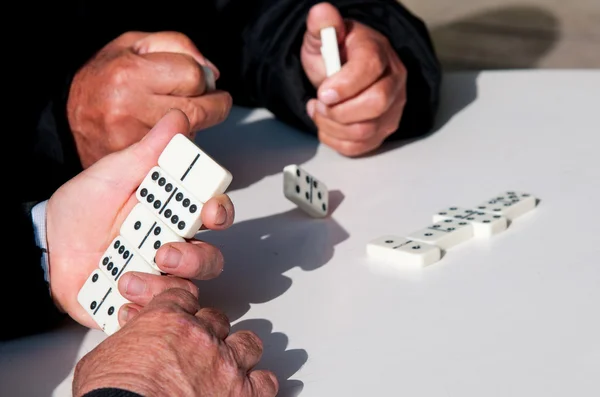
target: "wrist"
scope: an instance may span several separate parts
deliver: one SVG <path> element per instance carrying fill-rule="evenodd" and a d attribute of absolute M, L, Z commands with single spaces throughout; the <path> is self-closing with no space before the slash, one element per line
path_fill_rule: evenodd
<path fill-rule="evenodd" d="M 75 379 L 73 386 L 73 397 L 84 397 L 96 390 L 105 389 L 116 389 L 134 393 L 140 396 L 149 397 L 159 396 L 161 394 L 156 386 L 153 386 L 151 381 L 143 377 L 137 376 L 128 372 L 121 374 L 113 374 L 102 376 L 96 376 L 91 379 L 86 380 L 82 382 Z"/>

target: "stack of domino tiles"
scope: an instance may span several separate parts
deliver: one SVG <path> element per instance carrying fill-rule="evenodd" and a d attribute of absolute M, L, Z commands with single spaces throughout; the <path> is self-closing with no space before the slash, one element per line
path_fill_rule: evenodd
<path fill-rule="evenodd" d="M 98 267 L 89 277 L 78 293 L 78 301 L 106 334 L 110 335 L 119 329 L 118 310 L 124 304 L 129 302 L 119 293 L 117 285 L 119 278 L 127 272 L 134 271 L 160 275 L 161 271 L 155 263 L 155 253 L 163 244 L 171 242 L 182 242 L 196 234 L 202 225 L 200 215 L 203 204 L 213 196 L 224 193 L 232 181 L 231 173 L 206 154 L 192 141 L 181 134 L 176 134 L 160 155 L 157 165 L 150 169 L 148 173 L 136 191 L 138 201 L 120 227 L 120 233 L 112 242 L 100 260 Z"/>
<path fill-rule="evenodd" d="M 537 205 L 538 199 L 531 194 L 524 192 L 508 191 L 499 194 L 472 208 L 450 207 L 437 212 L 433 216 L 432 224 L 424 228 L 404 236 L 390 235 L 381 236 L 370 241 L 366 245 L 367 255 L 374 258 L 412 267 L 424 267 L 440 261 L 446 251 L 473 238 L 489 238 L 507 229 L 513 220 L 533 210 Z"/>

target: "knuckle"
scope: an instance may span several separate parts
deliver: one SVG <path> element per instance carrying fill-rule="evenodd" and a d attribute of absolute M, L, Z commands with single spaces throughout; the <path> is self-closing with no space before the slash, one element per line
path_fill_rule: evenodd
<path fill-rule="evenodd" d="M 129 63 L 124 61 L 123 58 L 119 58 L 120 62 L 113 62 L 108 81 L 110 86 L 115 87 L 120 87 L 126 85 L 130 79 L 130 70 Z"/>
<path fill-rule="evenodd" d="M 190 125 L 195 129 L 202 128 L 203 124 L 207 118 L 207 112 L 205 108 L 201 104 L 197 104 L 188 99 L 186 107 L 185 112 L 190 122 Z"/>
<path fill-rule="evenodd" d="M 361 123 L 357 123 L 349 127 L 349 134 L 352 139 L 358 141 L 364 141 L 372 137 L 376 132 L 376 127 L 374 123 L 370 122 L 365 122 Z"/>
<path fill-rule="evenodd" d="M 199 296 L 199 289 L 197 285 L 190 280 L 186 279 L 179 279 L 182 280 L 182 287 L 186 289 L 197 299 Z"/>
<path fill-rule="evenodd" d="M 253 332 L 248 330 L 238 332 L 240 339 L 242 342 L 246 351 L 250 351 L 260 353 L 263 351 L 263 344 L 262 340 L 258 336 L 258 335 Z"/>
<path fill-rule="evenodd" d="M 365 59 L 365 63 L 364 70 L 370 70 L 374 71 L 378 73 L 382 73 L 384 68 L 384 59 L 383 61 L 379 48 L 376 46 L 374 46 L 370 49 L 373 55 Z"/>
<path fill-rule="evenodd" d="M 356 143 L 350 142 L 344 142 L 344 143 L 340 145 L 339 150 L 338 148 L 339 153 L 347 157 L 356 157 L 361 155 L 365 153 L 365 150 L 364 145 Z"/>
<path fill-rule="evenodd" d="M 371 110 L 373 117 L 379 116 L 385 112 L 388 107 L 388 96 L 386 92 L 382 89 L 378 89 L 378 90 L 367 98 L 366 102 L 366 107 Z"/>
<path fill-rule="evenodd" d="M 279 389 L 279 383 L 276 377 L 272 372 L 268 371 L 263 371 L 259 377 L 255 377 L 256 385 L 258 389 L 264 392 L 274 396 L 276 395 Z"/>
<path fill-rule="evenodd" d="M 198 302 L 196 298 L 190 291 L 180 288 L 167 288 L 159 294 L 162 300 L 167 302 L 171 305 L 176 305 L 180 307 L 198 306 Z M 168 310 L 167 308 L 164 309 Z"/>

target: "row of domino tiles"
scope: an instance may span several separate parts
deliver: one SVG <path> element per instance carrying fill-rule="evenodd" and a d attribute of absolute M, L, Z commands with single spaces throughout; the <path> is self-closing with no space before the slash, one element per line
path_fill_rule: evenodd
<path fill-rule="evenodd" d="M 538 199 L 530 193 L 511 191 L 507 191 L 499 194 L 472 208 L 450 207 L 442 210 L 433 215 L 433 223 L 426 227 L 404 236 L 386 235 L 375 238 L 366 244 L 366 252 L 368 256 L 403 266 L 418 267 L 424 267 L 440 261 L 445 251 L 472 238 L 489 238 L 507 229 L 513 220 L 533 210 L 538 205 Z"/>

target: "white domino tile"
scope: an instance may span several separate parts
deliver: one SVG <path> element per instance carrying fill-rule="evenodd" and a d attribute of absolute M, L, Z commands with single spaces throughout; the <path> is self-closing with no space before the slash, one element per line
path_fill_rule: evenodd
<path fill-rule="evenodd" d="M 502 215 L 511 221 L 533 210 L 537 204 L 537 198 L 531 194 L 526 192 L 508 191 L 499 194 L 474 207 L 479 211 Z"/>
<path fill-rule="evenodd" d="M 341 62 L 336 32 L 334 27 L 326 27 L 320 31 L 321 41 L 322 44 L 320 49 L 326 71 L 326 76 L 331 76 L 336 73 L 341 69 Z"/>
<path fill-rule="evenodd" d="M 316 218 L 320 218 L 324 217 L 328 214 L 329 206 L 329 194 L 327 186 L 321 181 L 317 179 L 297 165 L 292 164 L 287 166 L 283 170 L 283 188 L 284 196 L 309 215 Z"/>
<path fill-rule="evenodd" d="M 206 89 L 206 92 L 210 92 L 215 90 L 216 88 L 216 82 L 215 75 L 213 71 L 210 67 L 203 65 L 201 65 L 202 70 L 203 70 Z"/>
<path fill-rule="evenodd" d="M 437 262 L 441 259 L 441 249 L 437 246 L 408 239 L 403 237 L 391 235 L 385 235 L 369 241 L 366 246 L 367 255 L 373 258 L 396 263 L 403 266 L 418 267 L 424 267 Z"/>
<path fill-rule="evenodd" d="M 100 260 L 99 265 L 100 270 L 116 285 L 120 277 L 124 274 L 131 271 L 142 272 L 151 274 L 160 275 L 161 273 L 153 267 L 145 260 L 142 257 L 124 237 L 119 235 L 111 243 Z"/>
<path fill-rule="evenodd" d="M 134 249 L 153 267 L 160 272 L 155 260 L 156 251 L 163 245 L 170 242 L 183 242 L 186 240 L 175 233 L 152 213 L 144 204 L 138 203 L 132 210 L 121 226 L 120 230 L 120 234 L 133 244 Z"/>
<path fill-rule="evenodd" d="M 120 329 L 118 318 L 119 310 L 121 306 L 130 302 L 121 295 L 114 284 L 100 269 L 96 269 L 88 278 L 78 293 L 77 299 L 80 304 L 106 334 L 110 335 Z"/>
<path fill-rule="evenodd" d="M 458 207 L 452 206 L 439 211 L 433 215 L 433 222 L 436 223 L 448 219 L 454 219 L 468 221 L 473 225 L 475 237 L 481 237 L 488 238 L 507 229 L 508 225 L 507 218 L 499 214 L 487 213 L 472 209 Z"/>
<path fill-rule="evenodd" d="M 232 180 L 232 174 L 199 148 L 195 143 L 185 136 L 181 134 L 177 134 L 172 138 L 159 157 L 158 164 L 162 169 L 179 181 L 180 185 L 201 202 L 205 203 L 213 196 L 224 193 L 229 186 Z"/>
<path fill-rule="evenodd" d="M 149 172 L 136 191 L 136 195 L 137 199 L 174 231 L 178 235 L 185 238 L 192 238 L 199 230 L 202 225 L 201 216 L 202 203 L 184 188 L 180 185 L 178 181 L 159 167 L 155 166 Z"/>
<path fill-rule="evenodd" d="M 461 220 L 450 219 L 446 219 L 409 234 L 406 238 L 438 246 L 443 250 L 447 250 L 457 245 L 467 241 L 474 237 L 474 230 L 473 225 L 469 222 Z"/>

